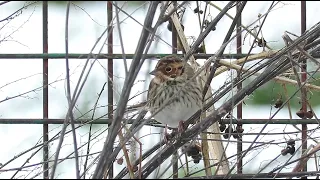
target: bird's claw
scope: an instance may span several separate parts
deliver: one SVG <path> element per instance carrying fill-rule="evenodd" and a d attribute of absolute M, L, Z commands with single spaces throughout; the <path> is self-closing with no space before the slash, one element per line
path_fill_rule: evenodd
<path fill-rule="evenodd" d="M 184 133 L 185 127 L 184 121 L 179 121 L 178 128 L 178 132 L 180 135 L 183 131 Z"/>
<path fill-rule="evenodd" d="M 177 135 L 178 137 L 182 134 L 181 133 L 185 131 L 185 126 L 184 121 L 179 121 L 178 127 L 175 131 L 174 130 L 171 134 L 167 132 L 167 126 L 166 124 L 164 135 L 164 140 L 165 144 L 168 144 L 170 140 L 171 139 L 175 136 Z"/>

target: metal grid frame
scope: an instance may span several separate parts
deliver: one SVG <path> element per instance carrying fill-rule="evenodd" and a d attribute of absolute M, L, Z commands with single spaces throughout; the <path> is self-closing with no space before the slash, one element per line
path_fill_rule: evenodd
<path fill-rule="evenodd" d="M 0 54 L 0 59 L 43 59 L 43 103 L 42 101 L 43 109 L 43 118 L 31 119 L 22 118 L 16 119 L 0 118 L 0 124 L 43 124 L 43 140 L 44 144 L 43 151 L 43 178 L 49 178 L 48 147 L 45 143 L 49 141 L 48 134 L 48 124 L 63 124 L 64 119 L 55 119 L 49 118 L 48 110 L 49 108 L 48 102 L 49 98 L 48 93 L 48 78 L 49 74 L 48 69 L 48 59 L 61 59 L 66 58 L 66 54 L 48 53 L 48 1 L 43 1 L 42 9 L 43 13 L 42 23 L 43 25 L 43 54 Z M 242 122 L 235 121 L 240 127 L 243 124 L 264 124 L 267 120 L 271 124 L 302 124 L 302 154 L 307 148 L 307 124 L 319 124 L 315 119 L 271 119 L 273 120 L 265 119 L 242 119 L 242 104 L 237 105 L 237 118 Z M 108 40 L 108 54 L 95 54 L 91 56 L 101 59 L 107 59 L 108 65 L 108 111 L 113 112 L 113 92 L 112 88 L 113 70 L 113 60 L 116 59 L 122 58 L 122 54 L 113 54 L 113 43 L 113 37 L 112 28 L 109 28 L 108 33 L 110 33 Z M 223 54 L 222 57 L 227 58 L 239 58 L 246 57 L 248 54 L 242 54 L 241 43 L 241 34 L 236 38 L 237 46 L 237 54 Z M 301 1 L 301 34 L 306 31 L 306 1 Z M 177 54 L 177 33 L 173 27 L 172 36 L 172 54 Z M 101 119 L 88 123 L 91 124 L 106 124 L 110 125 L 112 118 L 112 113 L 108 113 L 108 119 Z M 107 20 L 109 25 L 112 21 L 113 16 L 112 13 L 112 5 L 111 1 L 107 1 Z M 306 95 L 307 93 L 305 88 L 303 88 L 303 93 L 301 105 L 303 110 L 307 111 Z M 90 56 L 87 54 L 68 54 L 68 58 L 73 58 L 84 59 Z M 305 82 L 307 78 L 306 71 L 307 67 L 305 60 L 302 70 L 301 81 Z M 242 175 L 242 161 L 238 155 L 237 173 Z M 209 58 L 215 54 L 194 54 L 194 58 Z M 242 152 L 242 147 L 241 138 L 237 141 L 237 153 Z M 156 57 L 154 56 L 162 57 L 170 54 L 149 54 L 145 57 Z M 241 31 L 241 15 L 237 25 L 237 33 Z M 76 120 L 74 124 L 81 124 L 89 120 L 87 119 Z M 126 54 L 126 58 L 132 58 L 134 54 Z M 238 91 L 242 88 L 241 84 L 237 86 Z M 307 170 L 306 164 L 303 171 Z M 226 122 L 230 122 L 230 120 L 223 120 Z M 113 176 L 112 172 L 109 176 Z M 263 177 L 267 177 L 267 173 L 266 175 Z"/>

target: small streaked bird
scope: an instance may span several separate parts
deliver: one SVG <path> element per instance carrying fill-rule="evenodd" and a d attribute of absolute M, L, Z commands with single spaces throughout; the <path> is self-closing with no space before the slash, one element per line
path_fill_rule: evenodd
<path fill-rule="evenodd" d="M 200 86 L 196 78 L 190 79 L 194 75 L 194 71 L 190 65 L 186 63 L 179 57 L 175 55 L 170 55 L 160 59 L 157 64 L 154 70 L 149 73 L 154 76 L 149 85 L 148 93 L 147 97 L 148 101 L 147 105 L 150 112 L 152 114 L 158 111 L 161 106 L 168 101 L 170 102 L 161 110 L 154 116 L 154 119 L 163 124 L 172 128 L 177 128 L 179 133 L 185 130 L 184 121 L 190 117 L 197 111 L 201 108 L 202 101 L 201 100 L 201 93 Z M 165 128 L 165 137 L 167 137 L 167 133 Z"/>

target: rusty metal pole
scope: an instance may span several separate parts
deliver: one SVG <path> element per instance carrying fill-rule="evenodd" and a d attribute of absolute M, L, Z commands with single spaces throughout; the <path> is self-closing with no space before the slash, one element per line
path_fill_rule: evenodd
<path fill-rule="evenodd" d="M 306 30 L 306 1 L 301 1 L 301 34 L 303 34 Z M 302 127 L 302 155 L 307 149 L 307 124 L 303 124 Z M 305 87 L 303 87 L 302 90 L 301 102 L 302 106 L 302 110 L 303 112 L 307 112 L 307 92 Z M 301 83 L 305 82 L 307 78 L 307 74 L 306 71 L 307 67 L 306 60 L 304 60 L 302 61 L 301 72 Z M 307 164 L 306 164 L 302 171 L 307 171 Z M 302 119 L 306 119 L 305 115 Z"/>
<path fill-rule="evenodd" d="M 113 119 L 113 77 L 113 58 L 108 58 L 108 119 Z M 109 38 L 108 36 L 108 54 L 111 55 L 113 54 L 113 26 L 109 26 L 111 27 L 108 29 Z M 112 21 L 113 17 L 112 6 L 112 1 L 108 1 L 107 4 L 107 11 L 108 25 L 110 25 Z M 109 179 L 113 179 L 113 165 L 109 170 Z M 112 124 L 107 125 L 110 127 L 111 125 Z M 110 150 L 113 151 L 113 149 Z"/>
<path fill-rule="evenodd" d="M 242 148 L 242 135 L 240 134 L 238 139 L 237 140 L 237 155 L 238 153 L 237 160 L 238 161 L 237 168 L 237 172 L 238 174 L 242 174 L 242 168 L 243 164 L 241 156 Z M 241 14 L 237 22 L 236 28 L 237 28 L 236 32 L 240 34 L 237 35 L 236 41 L 237 45 L 237 54 L 241 54 L 242 52 L 241 41 L 242 36 L 241 35 Z M 240 103 L 237 107 L 237 119 L 242 119 L 242 103 Z M 242 83 L 239 83 L 237 87 L 237 91 L 240 91 L 242 88 Z M 242 123 L 238 123 L 237 126 L 237 128 L 242 129 Z M 236 6 L 236 10 L 238 13 L 239 9 L 239 5 Z M 237 72 L 240 73 L 242 72 Z"/>
<path fill-rule="evenodd" d="M 43 119 L 48 119 L 48 58 L 43 58 Z M 43 178 L 45 179 L 49 179 L 49 166 L 48 161 L 49 157 L 48 152 L 48 143 L 47 145 L 48 139 L 48 124 L 43 124 L 43 144 L 44 142 L 43 151 L 43 163 L 44 161 L 43 168 Z M 43 27 L 43 53 L 48 53 L 48 1 L 43 1 L 43 5 L 42 9 L 43 13 L 43 17 L 42 21 Z"/>
<path fill-rule="evenodd" d="M 172 26 L 172 54 L 177 54 L 178 50 L 177 49 L 177 32 L 175 27 L 172 22 L 171 24 Z M 173 170 L 173 179 L 177 179 L 178 177 L 178 161 L 174 162 L 172 166 Z M 177 154 L 177 150 L 173 155 L 174 156 L 177 158 L 179 157 L 178 152 Z M 177 5 L 177 1 L 173 1 L 174 7 L 178 6 Z"/>
<path fill-rule="evenodd" d="M 279 119 L 275 118 L 270 120 L 271 119 L 264 119 L 260 118 L 250 119 L 244 118 L 246 119 L 241 119 L 241 124 L 262 124 L 269 123 L 269 125 L 277 125 L 281 124 L 282 125 L 293 124 L 297 125 L 304 124 L 319 124 L 317 119 L 303 119 L 299 118 L 289 119 Z M 18 124 L 41 124 L 39 125 L 48 124 L 64 124 L 65 119 L 59 118 L 45 118 L 47 119 L 41 118 L 0 118 L 0 124 L 13 124 L 11 125 Z M 92 119 L 85 118 L 77 119 L 73 123 L 78 124 L 81 126 L 88 124 L 109 124 L 113 121 L 107 118 L 100 118 L 93 121 L 92 120 Z M 153 120 L 146 124 L 147 126 L 162 127 L 164 126 L 160 123 L 152 119 Z M 224 118 L 220 121 L 225 124 L 226 124 L 230 123 L 230 118 L 229 120 Z M 131 119 L 126 123 L 131 124 L 137 119 Z M 233 123 L 237 123 L 238 119 L 234 119 L 232 120 L 231 121 Z M 284 132 L 279 133 L 282 134 L 286 132 Z M 253 134 L 251 133 L 245 133 L 248 134 Z M 272 134 L 274 133 L 270 133 L 268 134 Z M 217 133 L 212 133 L 215 134 Z"/>
<path fill-rule="evenodd" d="M 29 54 L 23 53 L 18 53 L 14 54 L 0 54 L 0 60 L 3 59 L 24 59 L 22 60 L 31 59 L 39 59 L 48 58 L 52 60 L 53 61 L 57 61 L 57 59 L 62 59 L 66 58 L 66 54 L 64 53 L 48 53 L 50 54 L 36 53 Z M 118 53 L 114 53 L 111 55 L 102 53 L 98 54 L 94 53 L 90 54 L 73 53 L 69 53 L 68 56 L 69 59 L 73 59 L 81 61 L 81 59 L 87 59 L 88 57 L 92 58 L 105 59 L 113 58 L 115 60 L 122 60 L 123 55 Z M 223 54 L 222 53 L 221 58 L 225 59 L 226 58 L 243 58 L 249 55 L 247 54 L 232 54 L 228 53 L 230 54 Z M 193 54 L 194 57 L 198 59 L 207 59 L 215 55 L 215 54 L 206 53 L 206 54 L 202 53 L 200 54 Z M 167 54 L 161 53 L 159 54 L 146 54 L 145 57 L 147 58 L 162 57 L 167 56 L 172 54 Z M 131 59 L 133 58 L 135 54 L 125 54 L 127 59 Z M 320 58 L 320 54 L 315 54 L 314 57 L 316 58 Z"/>

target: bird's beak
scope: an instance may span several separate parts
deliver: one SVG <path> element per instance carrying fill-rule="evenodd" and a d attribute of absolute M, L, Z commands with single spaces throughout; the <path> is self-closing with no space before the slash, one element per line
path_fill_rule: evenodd
<path fill-rule="evenodd" d="M 149 73 L 151 75 L 156 75 L 156 70 L 154 70 Z"/>

